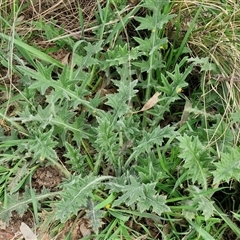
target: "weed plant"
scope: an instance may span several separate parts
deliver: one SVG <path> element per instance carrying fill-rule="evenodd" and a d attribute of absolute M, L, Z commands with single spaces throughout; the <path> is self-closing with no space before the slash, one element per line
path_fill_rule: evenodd
<path fill-rule="evenodd" d="M 239 222 L 239 189 L 240 169 L 239 165 L 240 153 L 238 144 L 239 136 L 238 88 L 221 86 L 208 76 L 229 72 L 229 68 L 225 68 L 227 59 L 215 61 L 214 52 L 207 55 L 193 54 L 192 44 L 195 34 L 202 31 L 202 25 L 197 24 L 208 12 L 205 5 L 199 1 L 198 7 L 191 11 L 192 16 L 181 42 L 177 41 L 179 34 L 186 26 L 179 22 L 182 13 L 177 2 L 164 0 L 146 0 L 129 7 L 125 1 L 108 1 L 104 4 L 98 1 L 91 41 L 83 36 L 80 40 L 73 39 L 68 35 L 57 37 L 63 33 L 50 23 L 40 22 L 32 23 L 42 34 L 46 41 L 55 41 L 57 45 L 71 50 L 71 60 L 60 62 L 48 54 L 48 50 L 44 51 L 26 41 L 35 35 L 22 37 L 15 29 L 14 23 L 3 14 L 0 34 L 2 48 L 0 57 L 1 67 L 7 71 L 1 71 L 1 91 L 2 99 L 0 107 L 1 124 L 0 181 L 0 219 L 8 224 L 14 211 L 21 215 L 31 207 L 36 225 L 41 228 L 40 237 L 46 230 L 52 238 L 56 236 L 64 229 L 64 223 L 70 221 L 75 222 L 84 216 L 90 224 L 91 234 L 80 239 L 178 239 L 240 239 Z M 32 176 L 40 166 L 55 166 L 63 177 L 62 183 L 55 190 L 43 188 L 40 192 L 34 189 Z M 22 9 L 16 3 L 12 12 L 14 19 L 18 19 Z M 239 45 L 234 41 L 226 44 L 235 47 L 239 53 Z M 208 10 L 213 14 L 218 14 L 211 5 L 209 0 Z M 83 17 L 79 11 L 80 24 L 84 33 Z M 212 35 L 211 44 L 218 40 L 216 35 Z M 65 239 L 71 239 L 71 229 Z M 1 7 L 1 12 L 5 12 L 4 3 Z M 234 12 L 234 17 L 239 17 L 239 12 Z M 233 10 L 230 3 L 228 11 Z"/>

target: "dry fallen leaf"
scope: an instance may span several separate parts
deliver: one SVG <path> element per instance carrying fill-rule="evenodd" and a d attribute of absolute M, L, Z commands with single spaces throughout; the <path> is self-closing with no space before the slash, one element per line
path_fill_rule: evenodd
<path fill-rule="evenodd" d="M 158 98 L 160 94 L 159 92 L 156 92 L 145 104 L 142 108 L 142 109 L 137 112 L 140 112 L 145 111 L 151 108 L 155 105 L 156 105 L 156 104 L 159 100 Z"/>
<path fill-rule="evenodd" d="M 83 237 L 89 236 L 91 233 L 91 231 L 86 224 L 87 223 L 83 221 L 80 226 L 80 231 Z"/>
<path fill-rule="evenodd" d="M 20 230 L 22 234 L 25 239 L 26 240 L 37 240 L 37 237 L 28 226 L 28 225 L 23 222 L 22 221 L 20 228 Z"/>
<path fill-rule="evenodd" d="M 61 63 L 64 65 L 70 65 L 70 53 L 68 53 L 61 59 Z"/>
<path fill-rule="evenodd" d="M 0 221 L 0 230 L 5 230 L 6 228 L 6 223 L 1 220 Z"/>
<path fill-rule="evenodd" d="M 189 108 L 193 107 L 192 106 L 191 102 L 188 100 L 187 100 L 185 104 L 183 112 L 181 118 L 180 123 L 180 127 L 182 127 L 186 122 L 188 118 L 190 113 L 189 112 Z"/>

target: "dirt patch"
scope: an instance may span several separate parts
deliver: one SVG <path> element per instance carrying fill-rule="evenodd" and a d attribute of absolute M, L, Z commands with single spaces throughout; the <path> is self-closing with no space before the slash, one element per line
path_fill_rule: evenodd
<path fill-rule="evenodd" d="M 32 230 L 34 227 L 34 223 L 33 219 L 34 219 L 33 215 L 30 211 L 28 212 L 27 212 L 21 217 L 17 214 L 14 212 L 8 226 L 2 222 L 0 222 L 0 240 L 8 240 L 17 239 L 21 239 L 22 235 L 20 230 L 20 226 L 22 222 L 23 222 L 29 226 Z"/>
<path fill-rule="evenodd" d="M 2 222 L 0 222 L 0 240 L 21 239 L 22 235 L 20 230 L 20 226 L 23 221 L 27 226 L 31 228 L 34 233 L 35 226 L 33 213 L 31 211 L 27 211 L 21 218 L 17 213 L 14 212 L 8 226 Z M 32 186 L 37 192 L 41 191 L 43 187 L 44 187 L 51 190 L 49 191 L 54 191 L 55 188 L 59 185 L 62 180 L 62 176 L 60 172 L 55 167 L 51 166 L 48 166 L 44 167 L 39 167 L 34 174 L 32 178 Z M 46 234 L 45 233 L 44 238 L 44 239 L 48 239 Z"/>
<path fill-rule="evenodd" d="M 55 168 L 55 167 L 48 165 L 50 166 L 43 167 L 39 167 L 34 174 L 32 178 L 32 187 L 38 192 L 40 192 L 43 187 L 47 188 L 48 189 L 53 190 L 59 185 L 62 180 L 62 176 L 58 169 Z"/>
<path fill-rule="evenodd" d="M 91 228 L 89 222 L 89 220 L 83 217 L 79 219 L 73 222 L 74 221 L 67 221 L 63 228 L 61 232 L 57 237 L 57 238 L 55 239 L 60 240 L 64 239 L 67 235 L 71 234 L 70 238 L 73 240 L 76 240 L 81 239 L 88 236 L 92 233 Z"/>

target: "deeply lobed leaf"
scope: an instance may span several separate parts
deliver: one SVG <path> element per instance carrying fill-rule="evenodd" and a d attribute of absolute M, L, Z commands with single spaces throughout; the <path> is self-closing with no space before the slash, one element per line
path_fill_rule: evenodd
<path fill-rule="evenodd" d="M 208 178 L 210 174 L 208 170 L 208 165 L 210 164 L 211 160 L 211 159 L 208 153 L 204 148 L 202 144 L 196 136 L 189 136 L 185 134 L 176 138 L 179 140 L 179 146 L 181 150 L 179 157 L 183 159 L 184 161 L 183 167 L 188 170 L 187 171 L 189 179 L 191 179 L 193 183 L 197 182 L 205 188 L 203 189 L 207 189 L 208 183 L 207 185 Z"/>
<path fill-rule="evenodd" d="M 216 170 L 215 170 L 212 172 L 214 177 L 213 184 L 219 183 L 223 181 L 225 182 L 229 182 L 232 179 L 236 179 L 234 180 L 240 181 L 240 149 L 239 147 L 235 148 L 229 147 L 227 152 L 221 154 L 221 160 L 213 164 L 216 166 Z"/>

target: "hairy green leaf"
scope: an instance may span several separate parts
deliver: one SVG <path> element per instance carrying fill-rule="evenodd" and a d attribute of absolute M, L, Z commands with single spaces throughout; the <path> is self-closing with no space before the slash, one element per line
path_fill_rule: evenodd
<path fill-rule="evenodd" d="M 63 184 L 63 189 L 61 193 L 61 201 L 59 201 L 56 205 L 57 209 L 56 214 L 56 218 L 60 220 L 62 221 L 60 222 L 65 222 L 73 215 L 71 214 L 77 215 L 78 211 L 82 208 L 86 208 L 87 206 L 88 200 L 93 198 L 93 191 L 94 189 L 98 189 L 99 185 L 99 182 L 110 179 L 113 177 L 107 176 L 106 176 L 99 177 L 91 175 L 91 174 L 83 178 L 84 177 L 78 176 L 72 176 L 71 180 L 68 181 Z"/>
<path fill-rule="evenodd" d="M 189 136 L 185 134 L 182 136 L 177 137 L 180 143 L 179 146 L 181 150 L 179 157 L 183 159 L 184 161 L 183 168 L 187 169 L 188 173 L 189 179 L 191 179 L 193 183 L 197 182 L 205 188 L 203 189 L 207 189 L 207 181 L 209 176 L 208 165 L 210 164 L 211 160 L 211 159 L 208 153 L 204 148 L 204 147 L 199 140 L 198 137 L 193 136 Z"/>
<path fill-rule="evenodd" d="M 131 158 L 136 157 L 137 157 L 142 153 L 150 153 L 154 147 L 155 144 L 159 146 L 162 146 L 164 139 L 169 138 L 170 138 L 177 135 L 177 132 L 175 132 L 173 127 L 167 126 L 161 129 L 160 127 L 156 127 L 152 132 L 148 132 L 143 130 L 143 138 L 139 141 L 137 142 L 137 146 L 133 148 L 134 151 L 131 157 Z"/>
<path fill-rule="evenodd" d="M 157 10 L 158 11 L 162 9 L 168 2 L 169 4 L 169 0 L 146 0 L 145 2 L 144 0 L 143 6 L 150 10 L 155 11 Z"/>
<path fill-rule="evenodd" d="M 190 195 L 192 198 L 191 205 L 194 210 L 197 210 L 201 212 L 204 217 L 206 221 L 211 217 L 214 215 L 215 208 L 214 205 L 214 201 L 212 201 L 210 200 L 211 194 L 208 192 L 197 187 L 192 185 L 193 186 L 189 186 Z"/>
<path fill-rule="evenodd" d="M 4 203 L 4 205 L 0 204 L 0 220 L 8 224 L 11 218 L 13 210 L 14 211 L 15 211 L 21 216 L 29 209 L 28 204 L 32 203 L 32 198 L 28 188 L 26 188 L 24 194 L 23 193 L 20 197 L 19 193 L 18 193 L 11 195 L 7 195 L 7 197 Z M 45 189 L 41 194 L 36 195 L 36 200 L 39 201 L 47 198 L 51 198 L 57 195 L 59 193 L 57 192 L 51 192 L 51 193 Z"/>
<path fill-rule="evenodd" d="M 102 226 L 105 223 L 102 220 L 104 216 L 105 212 L 106 211 L 100 210 L 96 210 L 94 209 L 95 205 L 94 202 L 90 201 L 89 201 L 87 205 L 86 215 L 87 217 L 90 221 L 91 226 L 93 230 L 97 235 L 99 231 L 99 230 Z"/>
<path fill-rule="evenodd" d="M 46 158 L 47 159 L 51 158 L 52 159 L 56 160 L 57 159 L 57 155 L 54 149 L 54 148 L 57 144 L 57 142 L 52 139 L 52 134 L 53 130 L 49 130 L 48 132 L 43 132 L 40 130 L 39 130 L 37 135 L 33 139 L 29 141 L 28 146 L 29 152 L 32 152 L 35 159 L 37 160 L 41 159 L 42 160 Z"/>
<path fill-rule="evenodd" d="M 147 210 L 151 210 L 155 212 L 160 215 L 164 212 L 172 210 L 166 205 L 166 197 L 157 194 L 155 189 L 156 183 L 152 183 L 144 184 L 138 181 L 137 179 L 130 175 L 128 179 L 126 176 L 120 179 L 116 179 L 113 181 L 106 184 L 110 191 L 111 192 L 121 193 L 123 194 L 114 201 L 112 206 L 120 206 L 122 203 L 133 208 L 134 208 L 135 203 L 142 213 Z"/>
<path fill-rule="evenodd" d="M 164 196 L 156 194 L 156 192 L 155 187 L 156 183 L 152 183 L 150 184 L 145 184 L 144 187 L 144 191 L 146 198 L 142 198 L 138 201 L 138 205 L 140 212 L 143 212 L 147 210 L 151 210 L 151 211 L 156 213 L 160 216 L 163 212 L 171 212 L 170 208 L 166 205 L 166 196 Z"/>
<path fill-rule="evenodd" d="M 139 23 L 140 21 L 140 26 L 135 29 L 139 30 L 150 30 L 162 29 L 164 25 L 165 24 L 175 16 L 176 15 L 169 15 L 171 14 L 166 15 L 162 15 L 156 16 L 156 14 L 152 16 L 147 16 L 143 18 L 144 17 L 136 17 L 136 19 Z"/>
<path fill-rule="evenodd" d="M 235 148 L 229 147 L 228 150 L 228 152 L 224 153 L 221 154 L 221 158 L 220 162 L 217 162 L 213 164 L 216 166 L 216 170 L 215 170 L 212 172 L 214 177 L 213 184 L 219 183 L 223 181 L 225 182 L 229 182 L 232 178 L 237 179 L 235 180 L 240 181 L 240 148 Z"/>

